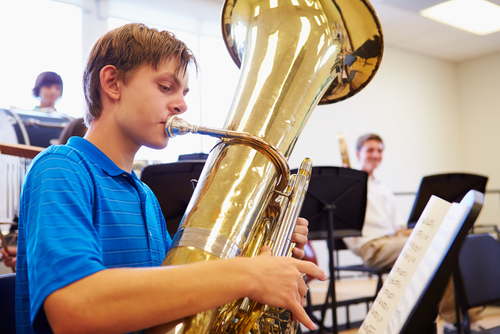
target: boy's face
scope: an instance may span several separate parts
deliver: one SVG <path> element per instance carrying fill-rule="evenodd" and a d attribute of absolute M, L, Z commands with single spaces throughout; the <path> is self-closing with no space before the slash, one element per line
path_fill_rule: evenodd
<path fill-rule="evenodd" d="M 383 154 L 383 149 L 384 149 L 383 145 L 380 141 L 371 139 L 366 141 L 361 148 L 359 152 L 357 152 L 357 156 L 359 160 L 360 164 L 361 170 L 368 172 L 371 175 L 374 170 L 378 167 L 381 162 Z"/>
<path fill-rule="evenodd" d="M 52 84 L 40 87 L 39 95 L 40 99 L 41 105 L 50 106 L 54 106 L 57 100 L 61 97 L 62 93 L 62 86 L 58 84 Z"/>
<path fill-rule="evenodd" d="M 125 138 L 130 139 L 130 145 L 145 146 L 159 149 L 167 146 L 168 138 L 165 129 L 167 117 L 184 113 L 188 109 L 184 98 L 188 91 L 188 78 L 187 73 L 181 77 L 174 74 L 179 64 L 176 60 L 164 61 L 159 67 L 157 71 L 147 64 L 140 67 L 128 78 L 125 85 L 121 80 L 122 86 L 120 101 L 120 112 L 115 116 Z"/>

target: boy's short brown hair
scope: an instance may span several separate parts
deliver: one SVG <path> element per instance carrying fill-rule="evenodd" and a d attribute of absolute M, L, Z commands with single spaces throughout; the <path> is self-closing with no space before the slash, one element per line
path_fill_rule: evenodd
<path fill-rule="evenodd" d="M 94 118 L 99 117 L 102 110 L 102 105 L 99 91 L 100 85 L 100 72 L 106 65 L 113 65 L 118 70 L 118 74 L 124 82 L 143 64 L 149 64 L 155 71 L 164 60 L 177 59 L 179 64 L 175 74 L 185 74 L 187 67 L 190 63 L 197 67 L 195 58 L 191 50 L 171 32 L 150 28 L 143 24 L 131 23 L 110 31 L 100 38 L 94 45 L 90 53 L 83 76 L 83 85 L 87 108 L 84 119 L 87 126 L 91 124 Z"/>
<path fill-rule="evenodd" d="M 359 152 L 366 141 L 371 140 L 375 140 L 383 144 L 383 140 L 382 139 L 379 135 L 371 133 L 369 133 L 359 137 L 359 138 L 356 144 L 356 151 Z"/>

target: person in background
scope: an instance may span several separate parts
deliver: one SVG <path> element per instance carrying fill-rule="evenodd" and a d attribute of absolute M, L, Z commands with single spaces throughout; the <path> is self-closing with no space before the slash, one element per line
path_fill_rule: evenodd
<path fill-rule="evenodd" d="M 61 77 L 57 73 L 48 71 L 49 72 L 43 72 L 39 74 L 36 80 L 34 88 L 32 90 L 34 97 L 39 98 L 40 104 L 33 109 L 39 111 L 48 112 L 52 112 L 56 111 L 55 105 L 57 101 L 61 98 L 63 91 L 63 82 Z"/>
<path fill-rule="evenodd" d="M 170 116 L 182 114 L 188 109 L 184 98 L 188 91 L 188 65 L 196 65 L 196 60 L 187 46 L 168 31 L 160 31 L 141 24 L 128 24 L 108 32 L 95 43 L 89 55 L 83 78 L 87 108 L 85 119 L 88 130 L 84 138 L 71 137 L 66 145 L 53 145 L 42 152 L 33 160 L 25 179 L 20 204 L 16 283 L 16 333 L 127 333 L 157 326 L 172 328 L 184 317 L 215 308 L 243 297 L 262 303 L 291 310 L 295 319 L 312 330 L 316 327 L 303 308 L 303 299 L 307 290 L 302 273 L 326 281 L 326 274 L 312 262 L 302 261 L 308 231 L 306 219 L 299 219 L 292 239 L 297 245 L 293 250 L 293 258 L 272 256 L 271 248 L 263 247 L 260 255 L 252 258 L 240 257 L 174 266 L 160 266 L 172 244 L 160 206 L 151 189 L 138 179 L 132 168 L 135 155 L 141 146 L 162 149 L 169 143 L 164 124 Z"/>
<path fill-rule="evenodd" d="M 390 188 L 375 177 L 374 172 L 380 164 L 383 156 L 384 144 L 380 136 L 373 134 L 365 134 L 359 138 L 356 144 L 356 154 L 359 161 L 359 169 L 368 173 L 368 188 L 366 214 L 361 237 L 351 237 L 343 239 L 347 247 L 362 258 L 365 264 L 370 267 L 381 269 L 391 268 L 395 262 L 406 242 L 412 230 L 406 228 L 404 223 L 400 215 L 397 210 L 394 194 Z"/>
<path fill-rule="evenodd" d="M 366 214 L 361 237 L 351 237 L 342 239 L 347 247 L 362 258 L 366 266 L 379 269 L 390 269 L 396 261 L 412 231 L 406 227 L 397 210 L 395 196 L 390 188 L 375 177 L 374 172 L 379 166 L 383 158 L 384 144 L 381 137 L 376 134 L 371 133 L 361 136 L 358 140 L 356 146 L 356 154 L 359 161 L 359 168 L 368 173 L 368 188 Z M 444 319 L 443 334 L 457 334 L 454 292 L 452 279 L 450 279 L 439 305 L 439 314 Z M 482 308 L 474 308 L 469 311 L 473 333 L 482 329 L 478 322 L 482 316 Z"/>

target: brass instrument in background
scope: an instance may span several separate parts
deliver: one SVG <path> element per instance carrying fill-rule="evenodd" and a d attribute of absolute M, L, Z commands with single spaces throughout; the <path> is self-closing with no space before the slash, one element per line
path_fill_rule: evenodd
<path fill-rule="evenodd" d="M 340 133 L 336 135 L 339 142 L 339 147 L 341 155 L 342 162 L 342 166 L 347 168 L 351 168 L 350 163 L 349 155 L 348 153 L 348 149 L 344 133 Z"/>
<path fill-rule="evenodd" d="M 170 135 L 189 133 L 206 134 L 222 138 L 210 154 L 163 265 L 176 265 L 241 256 L 257 256 L 263 243 L 269 244 L 276 255 L 288 256 L 293 246 L 287 239 L 293 230 L 307 186 L 311 162 L 306 158 L 298 175 L 290 176 L 287 161 L 301 132 L 316 105 L 340 101 L 354 95 L 368 84 L 380 66 L 383 48 L 381 27 L 372 7 L 367 0 L 226 0 L 222 10 L 222 29 L 226 45 L 232 58 L 241 70 L 240 79 L 229 115 L 223 129 L 212 129 L 190 125 L 177 118 L 171 118 L 166 127 Z M 296 333 L 298 324 L 292 321 L 288 311 L 268 306 L 264 306 L 245 298 L 219 308 L 186 318 L 175 333 Z"/>

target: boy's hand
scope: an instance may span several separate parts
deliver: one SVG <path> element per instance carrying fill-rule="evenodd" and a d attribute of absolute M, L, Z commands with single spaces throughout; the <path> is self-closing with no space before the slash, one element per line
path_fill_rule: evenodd
<path fill-rule="evenodd" d="M 303 304 L 304 297 L 307 292 L 307 286 L 303 278 L 303 274 L 309 275 L 322 281 L 326 280 L 327 276 L 321 269 L 311 262 L 307 261 L 302 261 L 288 257 L 274 257 L 270 248 L 263 245 L 260 255 L 251 259 L 254 263 L 248 267 L 252 269 L 252 275 L 253 293 L 248 297 L 251 299 L 267 305 L 286 308 L 292 312 L 295 321 L 299 321 L 310 330 L 314 330 L 316 327 L 305 311 Z"/>
<path fill-rule="evenodd" d="M 3 262 L 4 262 L 5 266 L 13 268 L 17 267 L 16 266 L 17 256 L 16 258 L 17 252 L 17 247 L 8 247 L 6 252 L 6 250 L 2 248 L 1 250 Z"/>
<path fill-rule="evenodd" d="M 413 230 L 414 229 L 402 229 L 397 231 L 396 231 L 395 235 L 404 236 L 409 237 Z"/>
<path fill-rule="evenodd" d="M 308 221 L 303 218 L 298 218 L 296 226 L 292 237 L 292 241 L 296 244 L 292 252 L 292 257 L 299 259 L 303 259 L 305 255 L 304 248 L 308 240 Z"/>

